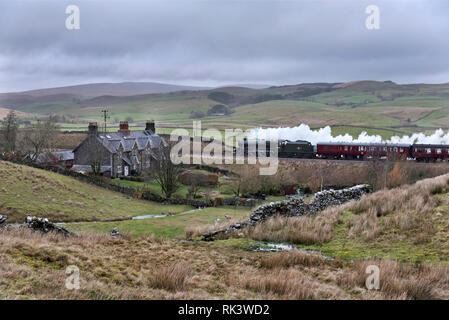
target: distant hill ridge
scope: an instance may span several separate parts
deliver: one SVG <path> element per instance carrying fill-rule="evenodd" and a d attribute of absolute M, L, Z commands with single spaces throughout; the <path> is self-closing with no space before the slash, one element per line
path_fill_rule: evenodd
<path fill-rule="evenodd" d="M 200 90 L 211 89 L 208 87 L 175 85 L 162 83 L 150 82 L 123 82 L 119 83 L 98 83 L 84 84 L 69 86 L 50 88 L 31 90 L 21 92 L 7 93 L 13 95 L 23 95 L 35 97 L 47 96 L 48 95 L 68 94 L 85 97 L 94 97 L 106 95 L 119 96 L 127 96 L 154 93 L 165 93 L 186 90 Z"/>

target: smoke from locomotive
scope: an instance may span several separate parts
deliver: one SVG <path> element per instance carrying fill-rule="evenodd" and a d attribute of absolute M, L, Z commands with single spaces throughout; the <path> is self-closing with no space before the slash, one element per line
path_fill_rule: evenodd
<path fill-rule="evenodd" d="M 331 128 L 327 127 L 312 131 L 309 126 L 302 124 L 299 127 L 285 128 L 253 129 L 248 135 L 248 139 L 244 139 L 241 144 L 245 156 L 253 153 L 258 154 L 260 150 L 267 150 L 259 148 L 260 141 L 264 141 L 263 148 L 271 142 L 265 140 L 267 136 L 278 135 L 277 147 L 279 158 L 308 158 L 331 159 L 351 159 L 355 160 L 376 159 L 390 159 L 394 160 L 405 159 L 420 161 L 449 161 L 449 132 L 445 134 L 441 128 L 430 135 L 419 133 L 401 137 L 395 136 L 386 141 L 377 135 L 369 135 L 365 132 L 361 133 L 357 139 L 353 139 L 349 134 L 341 135 L 334 137 L 331 133 Z"/>
<path fill-rule="evenodd" d="M 319 129 L 313 130 L 306 124 L 302 124 L 296 127 L 260 128 L 256 128 L 251 130 L 247 138 L 256 138 L 263 139 L 268 136 L 276 135 L 279 139 L 284 140 L 296 141 L 299 140 L 306 140 L 316 145 L 319 142 L 345 142 L 368 143 L 383 143 L 406 144 L 411 144 L 415 143 L 420 144 L 449 144 L 449 131 L 445 132 L 441 129 L 437 129 L 432 135 L 426 135 L 422 133 L 415 133 L 410 136 L 406 135 L 401 137 L 397 136 L 394 136 L 387 140 L 383 140 L 380 135 L 369 135 L 365 132 L 363 132 L 355 139 L 349 134 L 333 136 L 332 133 L 331 128 L 328 126 Z"/>

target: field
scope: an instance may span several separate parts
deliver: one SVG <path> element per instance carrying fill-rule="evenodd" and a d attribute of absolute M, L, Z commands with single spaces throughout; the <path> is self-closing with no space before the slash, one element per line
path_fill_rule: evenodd
<path fill-rule="evenodd" d="M 16 110 L 37 115 L 52 114 L 66 117 L 69 121 L 60 123 L 61 129 L 67 131 L 76 131 L 85 130 L 88 121 L 102 121 L 100 111 L 106 104 L 110 113 L 109 130 L 116 131 L 118 121 L 127 120 L 137 129 L 143 127 L 145 120 L 152 119 L 156 120 L 159 133 L 168 133 L 170 128 L 179 127 L 190 129 L 192 126 L 191 111 L 201 111 L 206 115 L 201 120 L 204 128 L 216 128 L 222 130 L 226 128 L 236 128 L 245 129 L 259 127 L 295 126 L 304 123 L 313 128 L 317 128 L 329 125 L 334 128 L 334 135 L 348 132 L 352 136 L 366 130 L 371 134 L 378 134 L 385 138 L 395 135 L 410 134 L 416 132 L 431 132 L 438 128 L 448 128 L 449 112 L 449 85 L 400 85 L 389 82 L 367 81 L 360 81 L 343 84 L 305 84 L 257 89 L 231 87 L 208 90 L 184 91 L 126 96 L 107 96 L 87 97 L 68 95 L 45 96 L 45 89 L 38 98 L 24 98 L 20 95 L 4 94 L 0 97 L 0 106 L 12 105 Z M 207 110 L 217 104 L 227 104 L 231 110 L 231 114 L 219 116 L 207 116 Z"/>
<path fill-rule="evenodd" d="M 182 236 L 182 229 L 163 230 L 168 223 L 180 227 L 184 224 L 214 224 L 213 220 L 225 213 L 234 214 L 233 218 L 241 219 L 248 215 L 243 210 L 203 211 L 165 218 L 153 226 L 153 235 L 149 236 L 130 221 L 119 226 L 127 231 L 123 237 L 112 237 L 103 233 L 114 225 L 103 221 L 96 224 L 73 224 L 73 230 L 79 228 L 77 237 L 64 237 L 11 228 L 0 229 L 0 298 L 9 299 L 255 299 L 449 299 L 448 206 L 448 175 L 387 191 L 381 191 L 342 206 L 331 208 L 313 217 L 294 218 L 289 220 L 270 221 L 233 238 L 209 242 L 205 242 Z M 252 250 L 261 241 L 283 241 L 297 244 L 301 248 L 311 248 L 322 251 L 257 252 Z M 380 269 L 380 290 L 370 290 L 365 287 L 366 267 L 374 265 Z M 80 269 L 80 290 L 67 290 L 65 269 L 70 265 Z"/>
<path fill-rule="evenodd" d="M 344 259 L 368 259 L 377 258 L 390 259 L 412 263 L 449 263 L 449 175 L 444 175 L 436 178 L 422 180 L 412 185 L 407 185 L 391 190 L 382 190 L 366 196 L 359 201 L 353 202 L 339 207 L 327 209 L 315 217 L 309 217 L 289 219 L 275 218 L 248 231 L 247 237 L 258 240 L 295 243 L 304 249 L 317 250 L 328 256 Z"/>
<path fill-rule="evenodd" d="M 0 161 L 0 179 L 2 183 L 0 187 L 0 214 L 7 215 L 10 221 L 22 222 L 27 215 L 46 217 L 53 221 L 63 222 L 125 219 L 133 216 L 151 214 L 173 214 L 190 210 L 191 206 L 184 206 L 172 205 L 162 206 L 158 203 L 133 199 L 127 197 L 120 193 L 112 192 L 102 188 L 79 181 L 73 178 L 42 170 Z"/>
<path fill-rule="evenodd" d="M 251 211 L 249 208 L 223 207 L 219 208 L 207 208 L 199 210 L 194 209 L 187 213 L 183 214 L 177 214 L 170 216 L 159 218 L 153 218 L 138 220 L 132 220 L 112 222 L 96 223 L 89 223 L 69 224 L 65 226 L 71 231 L 76 232 L 82 231 L 87 232 L 104 233 L 106 234 L 116 227 L 122 232 L 132 235 L 133 237 L 155 235 L 153 236 L 164 238 L 184 238 L 187 228 L 194 226 L 203 226 L 214 225 L 216 220 L 219 219 L 218 225 L 227 221 L 225 216 L 229 216 L 235 221 L 242 221 L 247 219 Z"/>
<path fill-rule="evenodd" d="M 256 174 L 257 166 L 222 166 L 241 175 L 232 181 L 221 177 L 217 187 L 201 189 L 214 197 L 232 196 L 231 184 L 239 184 L 240 193 L 278 194 L 285 185 L 294 184 L 315 192 L 323 188 L 348 186 L 368 182 L 376 191 L 356 201 L 328 209 L 313 216 L 291 218 L 275 217 L 256 226 L 228 235 L 225 239 L 209 242 L 202 241 L 199 235 L 248 218 L 254 208 L 227 206 L 199 209 L 183 205 L 169 205 L 136 199 L 58 174 L 0 160 L 0 215 L 8 215 L 8 222 L 22 222 L 27 215 L 46 217 L 55 222 L 63 222 L 65 227 L 77 235 L 66 237 L 39 233 L 16 227 L 0 228 L 0 299 L 449 299 L 449 169 L 447 163 L 425 163 L 381 161 L 352 161 L 303 160 L 299 161 L 281 161 L 277 175 L 268 177 Z M 31 117 L 51 114 L 60 118 L 58 122 L 63 132 L 58 139 L 58 148 L 73 148 L 85 135 L 88 121 L 101 121 L 100 110 L 107 106 L 110 112 L 108 130 L 116 131 L 119 121 L 128 120 L 134 129 L 142 129 L 147 119 L 157 120 L 157 133 L 168 133 L 173 128 L 186 128 L 191 133 L 191 111 L 202 111 L 207 115 L 201 119 L 203 128 L 242 128 L 292 126 L 305 123 L 315 128 L 331 125 L 334 135 L 348 133 L 355 137 L 363 131 L 386 138 L 420 131 L 428 133 L 440 127 L 449 130 L 449 85 L 399 85 L 391 82 L 361 81 L 349 83 L 306 84 L 255 89 L 233 87 L 157 93 L 142 93 L 119 96 L 74 93 L 0 94 L 0 107 L 13 108 Z M 80 290 L 71 291 L 65 288 L 66 266 L 78 266 L 81 278 Z M 366 289 L 366 267 L 371 265 L 380 267 L 381 283 L 379 291 Z M 114 179 L 118 185 L 147 189 L 162 194 L 156 182 L 145 183 Z M 291 244 L 295 249 L 282 252 L 263 252 L 256 250 L 274 243 Z M 209 116 L 207 110 L 217 104 L 226 104 L 231 113 L 220 116 Z M 174 196 L 186 197 L 189 188 L 183 185 Z M 117 227 L 123 236 L 112 237 L 109 232 Z M 266 202 L 286 199 L 282 196 L 269 196 Z"/>

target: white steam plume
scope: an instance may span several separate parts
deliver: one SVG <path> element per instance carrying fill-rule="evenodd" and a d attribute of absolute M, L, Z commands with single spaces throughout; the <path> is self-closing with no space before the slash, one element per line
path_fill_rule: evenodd
<path fill-rule="evenodd" d="M 309 141 L 313 144 L 320 142 L 348 142 L 371 143 L 398 143 L 411 144 L 415 143 L 428 144 L 449 144 L 449 131 L 445 133 L 442 129 L 437 129 L 432 135 L 426 135 L 422 133 L 415 133 L 410 136 L 406 135 L 401 137 L 397 136 L 394 136 L 387 140 L 383 140 L 380 135 L 369 135 L 364 131 L 355 139 L 347 133 L 343 135 L 332 136 L 331 128 L 328 126 L 315 130 L 310 129 L 308 125 L 302 124 L 295 127 L 289 127 L 267 128 L 266 129 L 258 128 L 252 129 L 248 135 L 248 138 L 258 138 L 263 139 L 268 136 L 278 136 L 279 139 L 285 139 L 293 141 L 298 140 L 305 140 Z"/>

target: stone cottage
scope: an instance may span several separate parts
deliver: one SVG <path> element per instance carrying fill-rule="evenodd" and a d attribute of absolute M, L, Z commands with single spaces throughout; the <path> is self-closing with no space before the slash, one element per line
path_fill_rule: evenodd
<path fill-rule="evenodd" d="M 168 145 L 160 136 L 155 133 L 155 125 L 153 121 L 147 121 L 145 130 L 141 131 L 130 131 L 128 123 L 124 121 L 119 123 L 119 128 L 118 132 L 108 133 L 99 133 L 97 123 L 90 123 L 88 129 L 88 137 L 84 140 L 73 150 L 74 156 L 74 169 L 85 172 L 91 172 L 93 167 L 100 169 L 102 173 L 116 177 L 123 175 L 128 176 L 133 171 L 140 174 L 145 169 L 151 168 L 152 165 L 157 158 L 161 147 Z"/>

